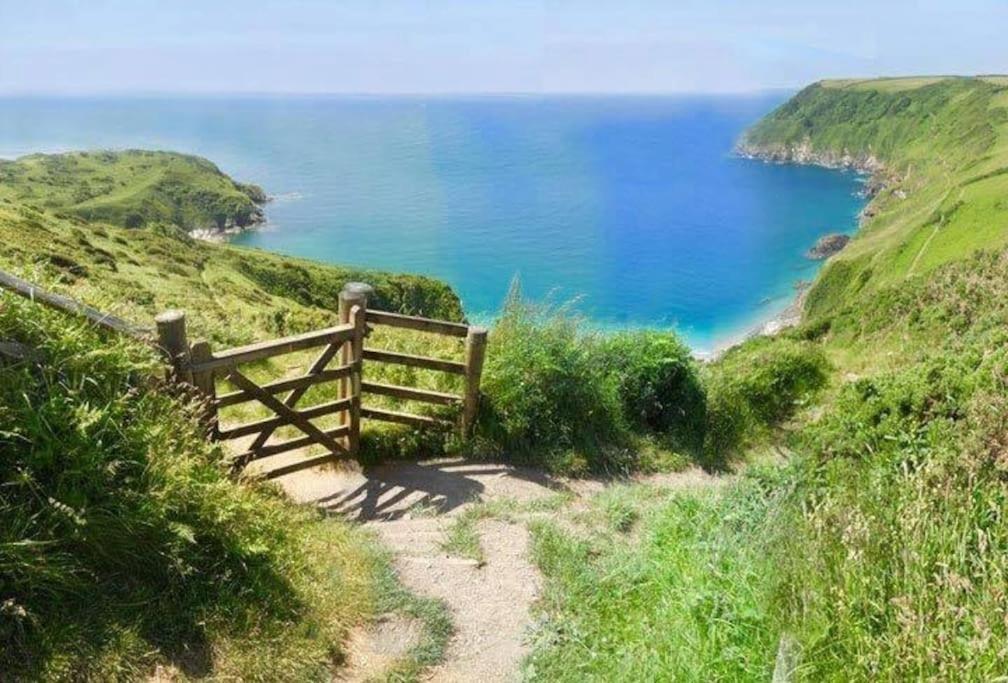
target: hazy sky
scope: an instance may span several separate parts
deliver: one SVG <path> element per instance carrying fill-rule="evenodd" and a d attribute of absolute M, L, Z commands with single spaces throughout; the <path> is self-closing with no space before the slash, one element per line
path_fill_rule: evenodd
<path fill-rule="evenodd" d="M 1008 72 L 1008 0 L 909 1 L 733 0 L 361 0 L 79 0 L 0 0 L 0 92 L 422 92 L 721 92 L 793 87 L 824 77 L 948 73 Z"/>

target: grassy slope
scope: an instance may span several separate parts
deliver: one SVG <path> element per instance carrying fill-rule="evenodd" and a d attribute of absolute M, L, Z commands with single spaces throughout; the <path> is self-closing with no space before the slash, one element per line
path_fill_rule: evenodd
<path fill-rule="evenodd" d="M 108 222 L 135 228 L 154 223 L 171 223 L 188 230 L 247 226 L 262 219 L 261 206 L 267 199 L 259 187 L 234 182 L 208 160 L 178 153 L 131 150 L 122 152 L 100 151 L 51 155 L 39 154 L 26 156 L 13 161 L 0 161 L 0 198 L 7 198 L 91 220 Z"/>
<path fill-rule="evenodd" d="M 837 308 L 861 290 L 871 291 L 925 274 L 944 263 L 961 259 L 979 248 L 998 248 L 1008 242 L 1008 106 L 1008 86 L 994 79 L 928 78 L 869 81 L 831 81 L 810 86 L 746 133 L 743 143 L 752 149 L 770 151 L 808 145 L 814 153 L 871 153 L 885 163 L 889 187 L 873 200 L 870 210 L 874 214 L 843 253 L 831 261 L 808 297 L 808 311 L 814 315 Z"/>
<path fill-rule="evenodd" d="M 783 641 L 797 656 L 797 680 L 991 680 L 1006 674 L 1008 545 L 1005 427 L 1008 395 L 1008 265 L 1005 174 L 1005 84 L 973 79 L 822 83 L 807 89 L 750 132 L 748 142 L 772 150 L 809 142 L 820 151 L 873 151 L 900 181 L 874 201 L 875 216 L 846 252 L 832 261 L 815 286 L 804 325 L 778 338 L 745 343 L 709 370 L 734 375 L 749 365 L 761 366 L 760 353 L 801 340 L 825 352 L 833 364 L 830 386 L 777 437 L 775 446 L 793 454 L 785 465 L 755 469 L 720 493 L 650 497 L 646 490 L 629 489 L 624 502 L 642 520 L 626 544 L 604 529 L 578 536 L 549 525 L 533 529 L 538 559 L 547 576 L 547 627 L 530 663 L 532 676 L 544 680 L 627 680 L 666 673 L 679 680 L 767 680 Z"/>
<path fill-rule="evenodd" d="M 42 348 L 53 372 L 40 382 L 28 366 L 0 367 L 0 457 L 20 484 L 0 491 L 0 638 L 3 642 L 0 677 L 15 672 L 50 678 L 138 679 L 157 663 L 179 666 L 186 674 L 257 680 L 309 680 L 328 677 L 347 628 L 373 611 L 403 610 L 428 624 L 428 638 L 401 665 L 406 673 L 436 659 L 450 628 L 440 606 L 412 598 L 397 587 L 384 559 L 371 550 L 369 540 L 339 522 L 294 509 L 262 491 L 235 486 L 220 471 L 221 453 L 203 443 L 182 407 L 136 383 L 154 361 L 150 353 L 115 339 L 105 341 L 66 317 L 0 294 L 0 339 L 23 341 Z M 185 232 L 203 217 L 204 188 L 218 185 L 222 195 L 242 190 L 205 161 L 164 153 L 31 156 L 1 170 L 18 176 L 0 186 L 0 267 L 145 325 L 165 307 L 186 308 L 194 337 L 207 337 L 217 345 L 230 345 L 332 324 L 338 292 L 346 281 L 364 280 L 377 286 L 375 306 L 461 320 L 461 303 L 448 286 L 428 278 L 349 269 L 193 240 Z M 178 195 L 182 209 L 139 230 L 124 227 L 134 207 L 164 209 L 154 197 L 164 195 L 166 177 L 190 188 Z M 417 445 L 407 434 L 380 431 L 366 435 L 388 451 Z M 377 344 L 430 353 L 428 340 L 393 336 Z M 423 372 L 404 368 L 385 378 L 402 383 L 434 381 Z M 253 367 L 252 374 L 273 377 L 296 370 L 290 364 Z M 140 181 L 121 191 L 95 179 L 132 176 Z M 110 193 L 75 201 L 99 185 Z M 141 555 L 160 559 L 149 566 Z"/>
<path fill-rule="evenodd" d="M 341 267 L 193 240 L 186 235 L 187 219 L 174 220 L 173 213 L 206 215 L 199 202 L 211 196 L 210 204 L 244 196 L 237 185 L 204 160 L 168 153 L 131 152 L 33 156 L 0 165 L 0 174 L 7 174 L 0 188 L 0 268 L 25 272 L 39 266 L 46 274 L 61 279 L 71 294 L 146 325 L 161 310 L 174 307 L 187 309 L 196 336 L 205 336 L 221 344 L 233 344 L 315 327 L 332 318 L 339 290 L 346 281 L 363 280 L 377 286 L 376 307 L 453 319 L 462 318 L 460 301 L 447 285 L 429 278 Z M 147 228 L 136 230 L 124 227 L 134 204 L 169 212 Z M 186 189 L 177 193 L 179 212 L 161 205 L 167 180 Z M 72 199 L 84 188 L 100 193 L 81 203 Z M 118 178 L 133 179 L 126 189 L 118 188 Z M 144 171 L 130 172 L 132 164 L 143 165 Z M 95 178 L 112 178 L 108 183 L 97 183 Z M 89 219 L 95 206 L 105 207 Z"/>

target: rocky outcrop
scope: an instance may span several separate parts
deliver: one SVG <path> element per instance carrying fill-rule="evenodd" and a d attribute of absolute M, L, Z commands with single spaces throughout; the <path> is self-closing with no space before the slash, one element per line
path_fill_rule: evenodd
<path fill-rule="evenodd" d="M 790 163 L 821 166 L 836 169 L 848 169 L 871 174 L 877 174 L 884 169 L 884 164 L 871 152 L 852 152 L 846 149 L 840 151 L 832 150 L 815 150 L 809 138 L 797 144 L 788 144 L 778 143 L 766 145 L 759 145 L 744 139 L 736 146 L 736 152 L 743 157 L 757 159 L 775 163 Z"/>
<path fill-rule="evenodd" d="M 821 237 L 811 249 L 806 253 L 806 257 L 813 260 L 821 260 L 826 259 L 839 252 L 849 243 L 850 239 L 848 235 L 833 233 Z"/>

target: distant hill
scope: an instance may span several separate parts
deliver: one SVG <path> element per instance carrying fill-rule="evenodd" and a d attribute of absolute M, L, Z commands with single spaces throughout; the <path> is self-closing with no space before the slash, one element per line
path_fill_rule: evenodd
<path fill-rule="evenodd" d="M 808 87 L 746 132 L 738 146 L 743 153 L 775 161 L 851 167 L 874 173 L 872 191 L 877 193 L 867 210 L 864 225 L 850 245 L 830 262 L 807 297 L 810 313 L 827 311 L 862 289 L 873 290 L 932 270 L 945 263 L 962 259 L 981 248 L 998 248 L 1008 244 L 1008 76 L 982 76 L 823 81 Z"/>
<path fill-rule="evenodd" d="M 263 221 L 262 205 L 267 201 L 266 193 L 257 186 L 235 182 L 204 158 L 170 152 L 130 150 L 120 152 L 106 151 L 30 155 L 11 161 L 0 161 L 0 196 L 46 209 L 61 211 L 88 220 L 103 221 L 124 227 L 137 228 L 156 223 L 173 224 L 188 231 L 203 230 L 217 231 L 250 226 Z"/>
<path fill-rule="evenodd" d="M 259 219 L 264 193 L 260 188 L 235 182 L 205 159 L 166 152 L 129 151 L 27 156 L 0 166 L 0 268 L 30 276 L 36 269 L 45 281 L 56 277 L 73 296 L 146 324 L 156 312 L 173 307 L 186 308 L 196 333 L 229 345 L 320 326 L 330 319 L 344 282 L 363 280 L 377 286 L 375 307 L 459 320 L 463 316 L 460 300 L 448 285 L 431 278 L 330 265 L 193 239 L 188 232 L 210 226 L 246 225 Z"/>

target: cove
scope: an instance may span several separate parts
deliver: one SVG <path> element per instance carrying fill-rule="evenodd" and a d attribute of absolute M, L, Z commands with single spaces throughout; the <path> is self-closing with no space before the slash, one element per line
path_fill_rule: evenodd
<path fill-rule="evenodd" d="M 812 279 L 820 266 L 804 254 L 825 232 L 853 233 L 864 201 L 857 196 L 860 180 L 855 174 L 810 167 L 771 165 L 735 157 L 730 151 L 741 132 L 787 97 L 782 93 L 746 96 L 632 97 L 587 96 L 433 97 L 295 97 L 11 98 L 0 100 L 0 155 L 99 147 L 172 149 L 207 156 L 235 178 L 260 184 L 276 198 L 267 208 L 267 227 L 235 237 L 235 243 L 326 261 L 433 275 L 449 282 L 459 293 L 472 319 L 486 318 L 498 311 L 513 278 L 519 277 L 526 297 L 563 303 L 571 300 L 593 326 L 675 328 L 697 350 L 707 350 L 780 312 L 794 299 L 796 282 Z"/>

